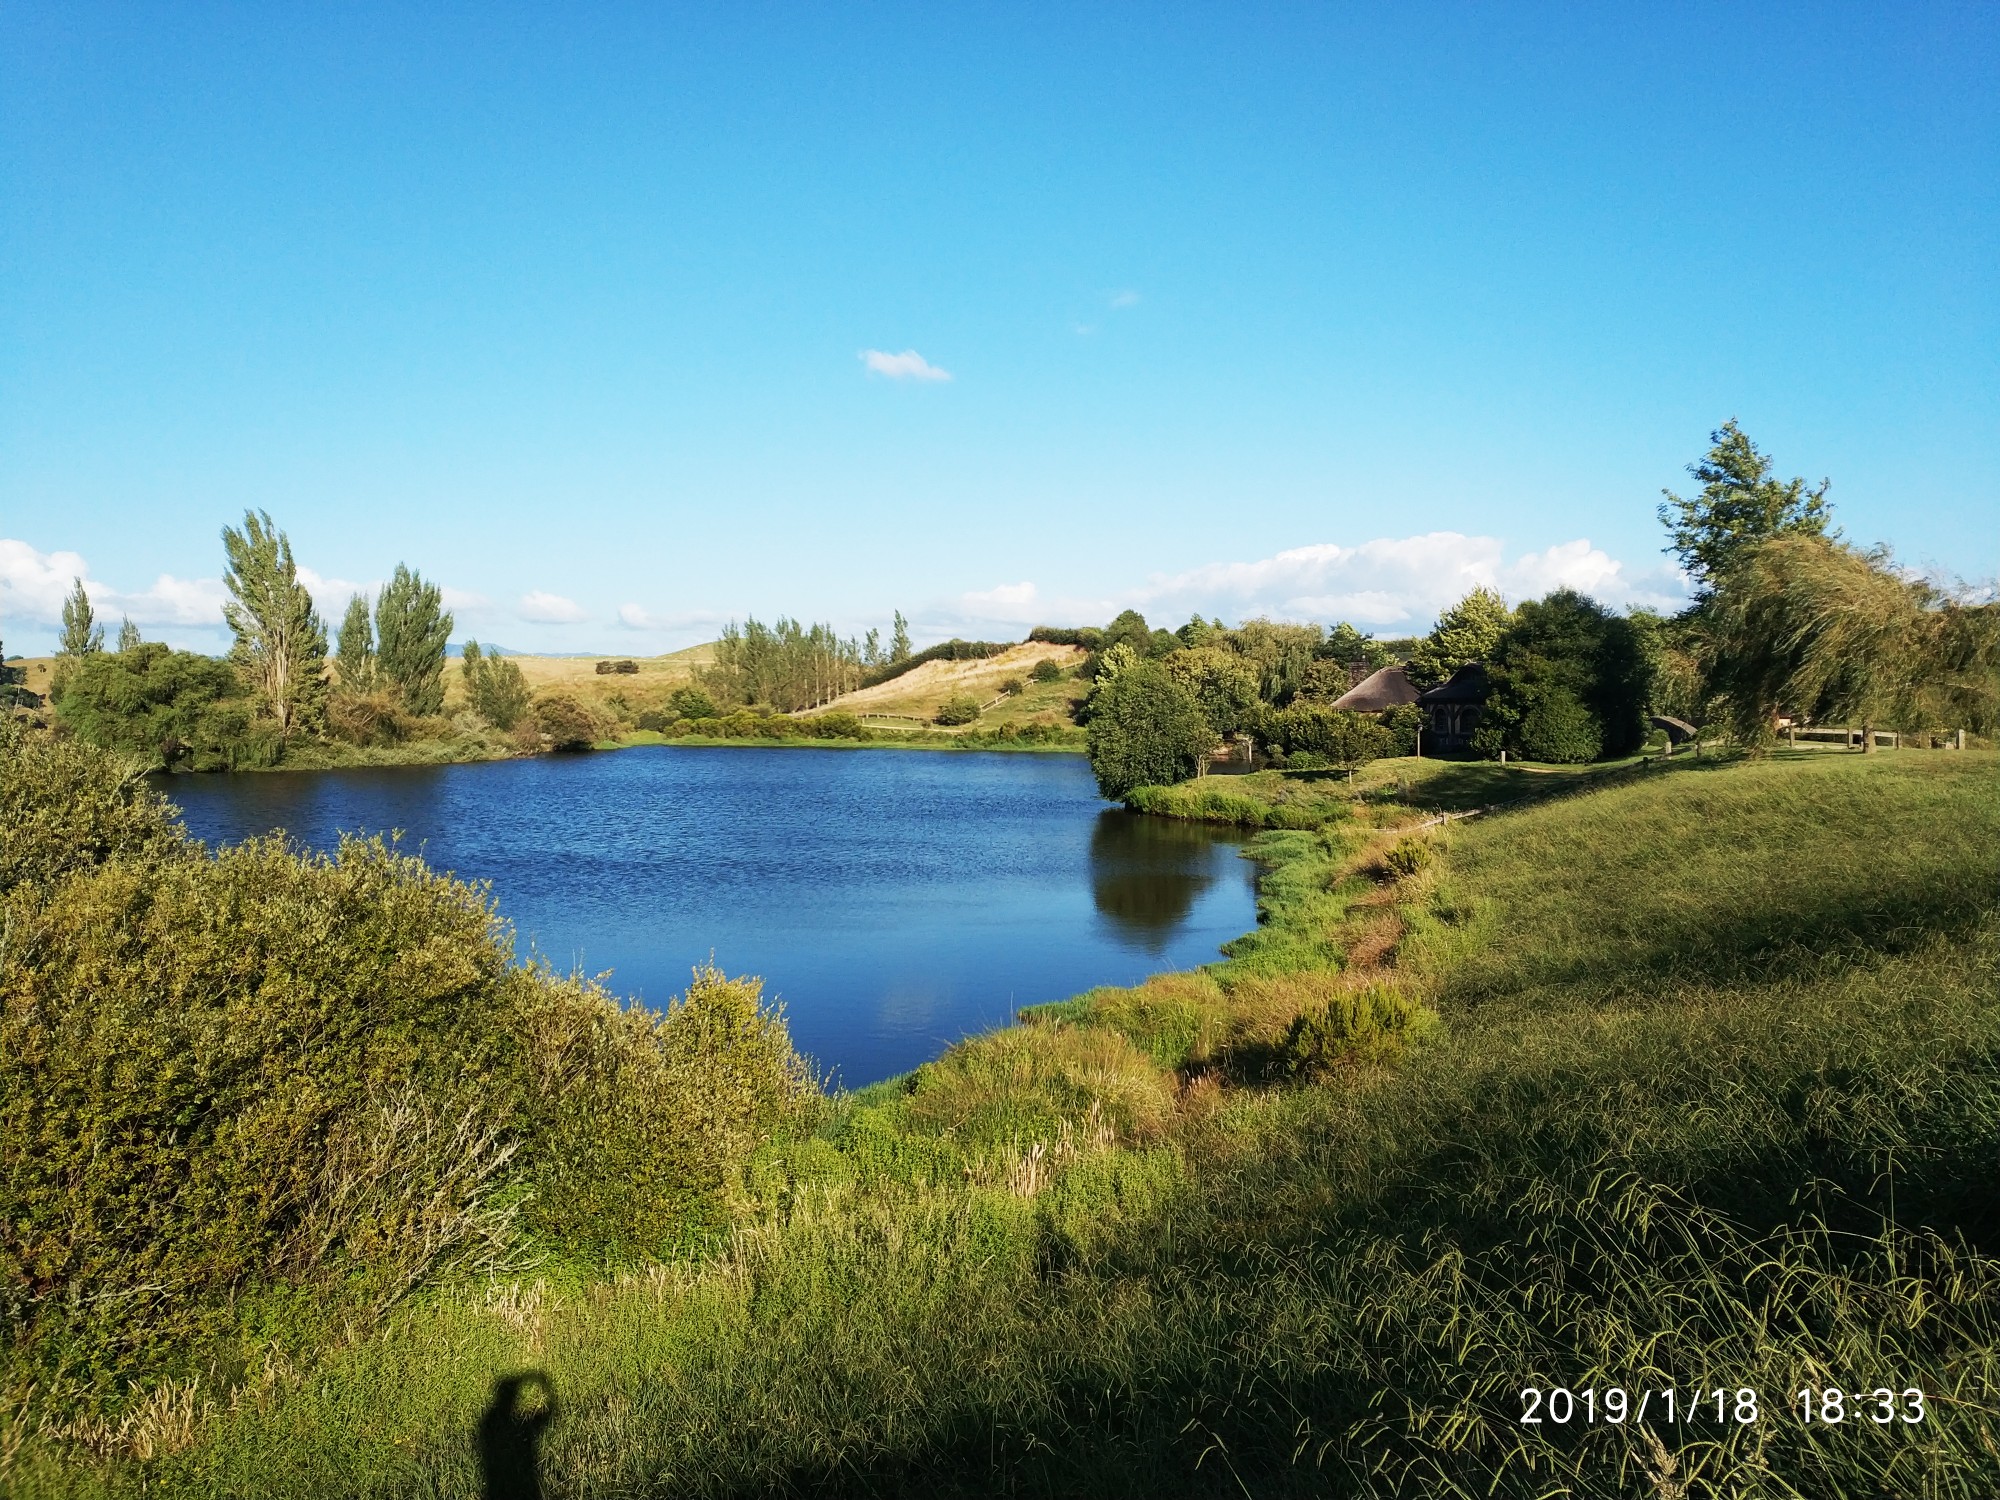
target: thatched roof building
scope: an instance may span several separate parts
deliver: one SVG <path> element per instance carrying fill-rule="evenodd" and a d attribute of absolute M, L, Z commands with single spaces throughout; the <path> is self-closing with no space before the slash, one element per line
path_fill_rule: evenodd
<path fill-rule="evenodd" d="M 1483 664 L 1474 662 L 1461 667 L 1447 681 L 1419 694 L 1417 703 L 1425 718 L 1424 749 L 1440 751 L 1455 751 L 1469 748 L 1472 734 L 1479 722 L 1490 690 L 1490 680 Z"/>
<path fill-rule="evenodd" d="M 1419 699 L 1417 689 L 1409 680 L 1402 666 L 1393 665 L 1381 668 L 1366 677 L 1333 703 L 1333 709 L 1364 713 L 1379 713 L 1395 707 L 1413 704 Z"/>

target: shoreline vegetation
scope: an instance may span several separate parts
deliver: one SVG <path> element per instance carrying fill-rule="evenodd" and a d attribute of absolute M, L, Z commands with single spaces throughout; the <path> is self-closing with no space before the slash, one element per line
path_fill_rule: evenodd
<path fill-rule="evenodd" d="M 288 968 L 285 930 L 367 960 L 347 992 L 411 1011 L 353 1017 L 352 1077 L 395 1078 L 374 1037 L 402 1038 L 402 1145 L 361 1095 L 323 1128 L 408 1163 L 418 1188 L 348 1208 L 325 1270 L 273 1255 L 220 1265 L 203 1195 L 154 1182 L 136 1197 L 187 1215 L 171 1252 L 216 1288 L 134 1305 L 116 1290 L 148 1271 L 106 1260 L 85 1299 L 47 1301 L 15 1279 L 0 1458 L 10 1495 L 474 1495 L 489 1481 L 470 1438 L 515 1373 L 535 1370 L 560 1405 L 533 1462 L 561 1494 L 1208 1494 L 1600 1492 L 1629 1480 L 1654 1493 L 1903 1494 L 1946 1475 L 1968 1496 L 2000 1479 L 1986 1404 L 2000 1370 L 2000 1229 L 1988 1189 L 1999 1123 L 2000 819 L 1992 754 L 1706 756 L 1553 778 L 1486 818 L 1438 823 L 1441 814 L 1497 801 L 1483 764 L 1384 760 L 1355 778 L 1237 777 L 1232 793 L 1276 810 L 1301 785 L 1321 796 L 1319 824 L 1257 834 L 1260 922 L 1214 964 L 1035 1008 L 902 1077 L 834 1096 L 811 1088 L 751 982 L 704 974 L 668 1014 L 581 1047 L 618 1007 L 573 979 L 476 963 L 447 1013 L 422 1021 L 435 966 L 494 919 L 473 892 L 384 852 L 180 851 L 147 800 L 80 747 L 53 746 L 36 775 L 94 821 L 90 841 L 33 815 L 36 793 L 0 784 L 15 824 L 47 830 L 0 872 L 13 929 L 41 932 L 0 993 L 15 1028 L 91 952 L 151 951 L 122 908 L 143 869 L 184 979 L 228 987 L 199 934 L 260 889 L 265 984 Z M 39 1116 L 49 1161 L 8 1155 L 9 1190 L 59 1179 L 101 1133 L 158 1142 L 157 1172 L 244 1171 L 241 1149 L 182 1134 L 189 1099 L 263 1125 L 276 1172 L 291 1134 L 266 1082 L 218 1098 L 202 1033 L 150 1007 L 93 1045 L 185 1060 L 145 1098 L 78 1099 L 82 1117 Z M 1681 1386 L 1719 1371 L 1766 1403 L 1759 1423 L 1581 1427 L 1550 1445 L 1516 1421 L 1521 1386 Z M 444 1175 L 455 1080 L 494 1077 L 465 1024 L 502 985 L 529 1031 L 520 1116 L 482 1116 L 476 1183 Z M 1781 1419 L 1792 1392 L 1857 1368 L 1904 1372 L 1929 1401 L 1921 1424 L 1843 1429 Z M 420 1268 L 390 1257 L 440 1188 L 473 1222 L 431 1222 L 442 1253 Z M 741 1101 L 720 1141 L 675 1122 L 716 1088 Z M 266 1229 L 288 1245 L 292 1216 L 332 1228 L 314 1175 Z M 128 1234 L 109 1181 L 61 1213 Z M 14 1208 L 11 1273 L 39 1223 Z M 0 1057 L 36 1066 L 17 1029 Z M 554 1116 L 527 1106 L 561 1077 Z M 124 993 L 98 958 L 100 994 Z"/>

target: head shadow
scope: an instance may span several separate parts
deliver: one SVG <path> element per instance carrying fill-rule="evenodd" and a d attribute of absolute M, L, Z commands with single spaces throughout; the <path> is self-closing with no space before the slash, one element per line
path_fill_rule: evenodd
<path fill-rule="evenodd" d="M 494 1383 L 492 1396 L 478 1424 L 475 1442 L 481 1473 L 481 1500 L 541 1500 L 539 1443 L 545 1430 L 555 1418 L 557 1409 L 553 1384 L 541 1371 L 525 1371 L 501 1377 Z"/>

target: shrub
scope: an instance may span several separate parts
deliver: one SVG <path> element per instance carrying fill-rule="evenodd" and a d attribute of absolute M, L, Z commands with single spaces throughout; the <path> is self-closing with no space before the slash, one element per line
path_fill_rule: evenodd
<path fill-rule="evenodd" d="M 1336 995 L 1301 1012 L 1289 1026 L 1279 1052 L 1287 1070 L 1295 1076 L 1311 1077 L 1361 1062 L 1393 1062 L 1434 1033 L 1441 1024 L 1433 1011 L 1388 986 L 1372 985 L 1367 988 Z"/>
<path fill-rule="evenodd" d="M 1095 652 L 1104 644 L 1105 632 L 1095 627 L 1072 628 L 1057 628 L 1037 626 L 1029 632 L 1028 641 L 1080 647 L 1088 651 Z"/>
<path fill-rule="evenodd" d="M 1000 684 L 1000 691 L 1007 696 L 1018 696 L 1026 691 L 1026 683 L 1021 677 L 1009 677 Z"/>
<path fill-rule="evenodd" d="M 134 756 L 154 765 L 170 767 L 202 751 L 209 758 L 227 759 L 236 739 L 246 736 L 254 715 L 247 701 L 232 715 L 213 712 L 223 702 L 240 698 L 242 685 L 230 664 L 191 652 L 174 651 L 162 643 L 144 642 L 128 651 L 91 653 L 74 664 L 66 674 L 54 705 L 61 720 L 89 743 Z"/>
<path fill-rule="evenodd" d="M 597 675 L 620 674 L 636 674 L 639 669 L 636 663 L 629 659 L 618 659 L 614 660 L 601 660 L 595 663 L 595 671 Z"/>
<path fill-rule="evenodd" d="M 572 695 L 557 690 L 537 696 L 533 705 L 535 723 L 541 734 L 560 752 L 590 749 L 601 736 L 601 729 L 596 716 Z"/>
<path fill-rule="evenodd" d="M 224 1361 L 236 1319 L 275 1299 L 361 1321 L 418 1284 L 510 1255 L 520 1231 L 601 1254 L 661 1254 L 724 1216 L 738 1169 L 765 1135 L 813 1096 L 809 1079 L 756 985 L 704 969 L 666 1015 L 624 1009 L 596 986 L 513 965 L 510 939 L 485 895 L 375 841 L 345 840 L 335 856 L 298 856 L 278 840 L 254 840 L 204 859 L 102 751 L 57 743 L 0 756 L 0 814 L 32 836 L 0 844 L 0 927 L 11 943 L 0 979 L 0 1316 L 8 1331 L 9 1375 L 59 1403 L 93 1389 L 108 1400 L 147 1375 L 190 1371 L 204 1347 Z"/>
<path fill-rule="evenodd" d="M 1548 686 L 1533 694 L 1521 719 L 1517 739 L 1521 753 L 1530 759 L 1556 763 L 1585 763 L 1596 760 L 1604 748 L 1601 722 L 1566 687 Z"/>
<path fill-rule="evenodd" d="M 1392 878 L 1405 878 L 1415 875 L 1435 862 L 1436 854 L 1435 847 L 1429 839 L 1416 835 L 1410 835 L 1399 840 L 1384 853 L 1381 861 L 1384 872 Z"/>
<path fill-rule="evenodd" d="M 640 713 L 636 718 L 635 726 L 638 730 L 666 734 L 674 721 L 673 715 L 655 710 L 647 710 Z"/>
<path fill-rule="evenodd" d="M 415 720 L 405 712 L 400 694 L 384 689 L 366 693 L 338 691 L 329 696 L 327 712 L 328 731 L 332 737 L 357 746 L 384 746 L 399 743 L 409 738 Z"/>
<path fill-rule="evenodd" d="M 24 734 L 18 727 L 0 719 L 0 898 L 20 883 L 51 885 L 65 875 L 98 866 L 111 859 L 154 860 L 185 854 L 187 843 L 167 804 L 108 752 L 76 740 Z"/>
<path fill-rule="evenodd" d="M 972 723 L 979 717 L 981 709 L 979 702 L 970 695 L 953 695 L 938 706 L 932 722 L 942 726 L 958 726 Z"/>
<path fill-rule="evenodd" d="M 870 733 L 857 716 L 845 711 L 838 711 L 810 717 L 800 722 L 815 737 L 866 740 L 870 738 Z"/>
<path fill-rule="evenodd" d="M 1060 680 L 1065 674 L 1063 667 L 1051 658 L 1039 661 L 1030 669 L 1029 676 L 1034 682 L 1046 684 Z"/>
<path fill-rule="evenodd" d="M 463 650 L 461 664 L 468 700 L 475 711 L 496 728 L 510 731 L 526 714 L 530 704 L 530 693 L 525 677 L 517 663 L 481 649 L 476 641 L 468 641 Z"/>
<path fill-rule="evenodd" d="M 713 719 L 719 712 L 717 705 L 708 693 L 697 687 L 684 686 L 674 690 L 666 699 L 666 708 L 671 717 L 692 720 Z"/>

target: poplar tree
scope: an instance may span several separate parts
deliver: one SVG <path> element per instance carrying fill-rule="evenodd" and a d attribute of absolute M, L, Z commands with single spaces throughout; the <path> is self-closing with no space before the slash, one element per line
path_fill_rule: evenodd
<path fill-rule="evenodd" d="M 62 630 L 58 654 L 74 661 L 103 649 L 103 629 L 95 621 L 94 611 L 80 578 L 75 578 L 71 592 L 65 599 L 61 613 Z"/>
<path fill-rule="evenodd" d="M 341 686 L 352 693 L 367 693 L 374 689 L 376 672 L 374 636 L 367 597 L 357 593 L 350 598 L 338 635 L 336 659 Z"/>
<path fill-rule="evenodd" d="M 385 684 L 400 695 L 408 712 L 422 717 L 441 712 L 444 698 L 443 673 L 453 617 L 442 609 L 440 588 L 423 580 L 421 574 L 399 563 L 390 582 L 383 587 L 375 605 L 376 671 Z"/>
<path fill-rule="evenodd" d="M 911 644 L 906 619 L 898 609 L 893 615 L 893 628 L 889 658 L 890 663 L 902 662 L 911 654 Z"/>
<path fill-rule="evenodd" d="M 117 650 L 122 653 L 132 650 L 142 643 L 141 633 L 128 617 L 123 617 L 118 637 Z"/>
<path fill-rule="evenodd" d="M 316 718 L 324 700 L 327 641 L 325 628 L 304 585 L 300 583 L 287 535 L 277 529 L 266 511 L 246 512 L 241 532 L 225 526 L 222 535 L 227 561 L 224 581 L 233 599 L 223 607 L 225 618 L 236 638 L 230 657 L 247 685 L 286 736 Z"/>

